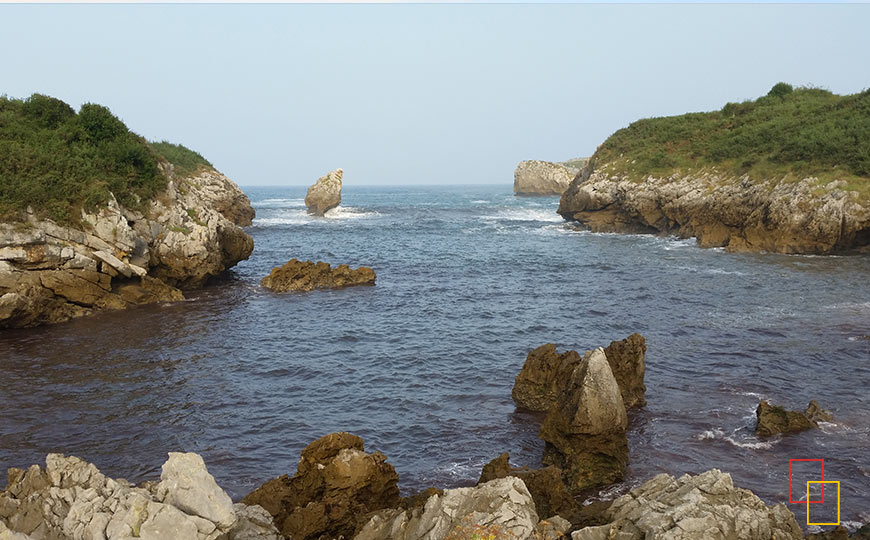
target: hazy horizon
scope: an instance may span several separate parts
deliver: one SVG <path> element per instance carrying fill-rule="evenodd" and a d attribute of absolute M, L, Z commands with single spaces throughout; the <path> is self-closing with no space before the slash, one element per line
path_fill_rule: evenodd
<path fill-rule="evenodd" d="M 106 105 L 133 130 L 151 140 L 168 140 L 195 149 L 241 186 L 309 185 L 331 169 L 343 167 L 345 186 L 510 184 L 516 163 L 526 159 L 560 161 L 588 155 L 613 132 L 640 118 L 720 109 L 725 103 L 763 96 L 776 82 L 821 86 L 839 94 L 857 93 L 870 85 L 864 77 L 870 61 L 870 35 L 865 28 L 870 9 L 868 4 L 808 5 L 397 4 L 185 5 L 3 5 L 0 10 L 5 25 L 0 44 L 5 53 L 0 94 L 23 99 L 36 91 L 59 98 L 77 108 L 86 101 Z"/>

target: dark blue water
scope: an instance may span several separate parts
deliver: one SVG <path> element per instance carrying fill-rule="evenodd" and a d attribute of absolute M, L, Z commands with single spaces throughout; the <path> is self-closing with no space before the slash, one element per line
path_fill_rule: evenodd
<path fill-rule="evenodd" d="M 788 459 L 824 458 L 826 480 L 841 480 L 842 519 L 870 521 L 870 337 L 870 257 L 815 257 L 728 253 L 697 248 L 693 241 L 630 235 L 592 234 L 577 230 L 556 215 L 557 198 L 514 198 L 508 186 L 385 188 L 344 187 L 344 205 L 324 220 L 307 217 L 303 205 L 304 188 L 249 188 L 259 218 L 249 230 L 256 244 L 254 255 L 223 279 L 182 303 L 109 313 L 56 326 L 0 333 L 0 467 L 30 465 L 52 450 L 78 455 L 96 463 L 104 472 L 136 481 L 156 476 L 168 450 L 199 451 L 221 484 L 237 499 L 270 477 L 294 471 L 302 447 L 330 431 L 348 430 L 363 435 L 368 450 L 382 450 L 397 469 L 405 494 L 428 486 L 449 487 L 474 483 L 483 464 L 507 450 L 516 465 L 537 465 L 543 446 L 536 436 L 540 417 L 516 412 L 510 397 L 512 383 L 530 349 L 547 342 L 582 351 L 640 331 L 647 339 L 647 408 L 630 416 L 631 466 L 627 482 L 605 493 L 613 496 L 657 473 L 699 472 L 717 466 L 770 503 L 788 500 Z M 376 286 L 278 296 L 258 287 L 259 278 L 292 257 L 374 267 L 379 278 Z M 814 431 L 763 441 L 753 437 L 754 411 L 760 397 L 801 410 L 813 398 L 835 414 L 835 422 Z M 789 506 L 805 523 L 803 504 Z"/>

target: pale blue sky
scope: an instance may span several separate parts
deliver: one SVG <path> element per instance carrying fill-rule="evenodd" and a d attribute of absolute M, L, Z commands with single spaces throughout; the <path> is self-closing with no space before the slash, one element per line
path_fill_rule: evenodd
<path fill-rule="evenodd" d="M 346 185 L 410 184 L 510 183 L 517 162 L 533 158 L 557 161 L 590 154 L 609 134 L 638 118 L 717 109 L 725 103 L 762 96 L 777 81 L 823 86 L 837 93 L 853 93 L 870 86 L 870 5 L 571 5 L 559 4 L 419 5 L 6 5 L 0 6 L 0 93 L 22 98 L 39 91 L 62 99 L 76 107 L 89 101 L 107 105 L 135 131 L 151 139 L 166 139 L 198 150 L 241 185 L 310 184 L 329 169 L 344 167 Z"/>

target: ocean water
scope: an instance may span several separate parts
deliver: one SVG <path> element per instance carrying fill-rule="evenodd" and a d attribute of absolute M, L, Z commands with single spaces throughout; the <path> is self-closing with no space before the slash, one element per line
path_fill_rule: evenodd
<path fill-rule="evenodd" d="M 114 312 L 48 327 L 0 332 L 0 468 L 41 463 L 48 451 L 77 455 L 97 464 L 104 473 L 137 481 L 156 478 L 168 451 L 199 451 L 218 481 L 237 500 L 269 478 L 295 470 L 300 451 L 316 437 L 341 429 L 362 435 L 368 451 L 382 450 L 399 472 L 402 492 L 409 494 L 427 486 L 450 487 L 474 484 L 484 463 L 509 450 L 514 465 L 538 465 L 544 444 L 536 436 L 541 416 L 516 411 L 510 397 L 513 381 L 530 349 L 548 342 L 582 351 L 640 332 L 647 338 L 647 407 L 630 412 L 631 463 L 626 482 L 604 490 L 598 497 L 615 497 L 657 473 L 697 473 L 714 467 L 731 473 L 736 484 L 753 490 L 769 503 L 787 501 L 789 459 L 824 459 L 824 479 L 841 481 L 841 518 L 851 524 L 870 519 L 870 258 L 734 254 L 696 247 L 694 241 L 639 235 L 591 234 L 566 223 L 555 213 L 558 198 L 515 198 L 509 186 L 344 187 L 343 205 L 320 220 L 305 215 L 304 188 L 245 188 L 259 214 L 249 231 L 255 240 L 255 254 L 206 289 L 190 293 L 187 301 Z M 374 267 L 377 286 L 281 295 L 259 288 L 258 281 L 272 269 L 293 257 Z M 754 410 L 761 398 L 802 410 L 812 398 L 834 413 L 835 421 L 817 430 L 761 441 L 753 435 Z M 795 462 L 793 499 L 802 499 L 806 480 L 817 480 L 813 462 Z M 826 503 L 811 509 L 813 521 L 826 520 L 836 498 L 826 491 Z M 806 523 L 805 504 L 789 504 L 801 523 Z"/>

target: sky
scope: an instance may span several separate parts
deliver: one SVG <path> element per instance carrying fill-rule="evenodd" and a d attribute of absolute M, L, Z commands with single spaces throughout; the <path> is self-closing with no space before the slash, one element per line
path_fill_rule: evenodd
<path fill-rule="evenodd" d="M 559 161 L 589 155 L 613 132 L 640 118 L 719 109 L 726 103 L 763 96 L 778 81 L 823 87 L 841 95 L 870 88 L 870 4 L 758 4 L 754 5 L 688 4 L 201 4 L 0 5 L 0 94 L 21 98 L 37 92 L 60 98 L 76 108 L 87 101 L 106 105 L 134 131 L 151 140 L 168 140 L 197 150 L 239 185 L 308 185 L 333 168 L 344 168 L 344 185 L 511 184 L 516 163 L 528 159 Z"/>

